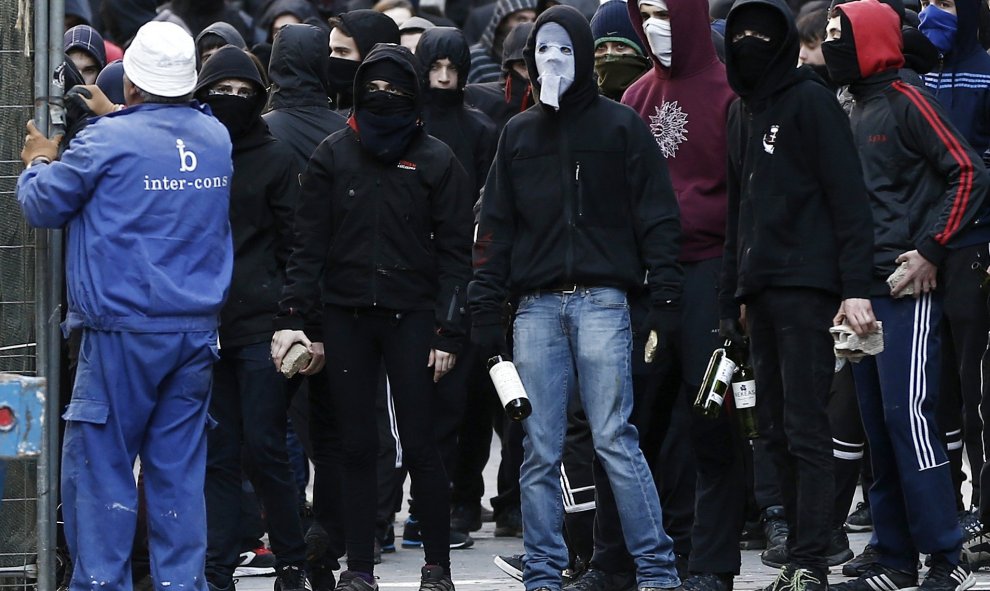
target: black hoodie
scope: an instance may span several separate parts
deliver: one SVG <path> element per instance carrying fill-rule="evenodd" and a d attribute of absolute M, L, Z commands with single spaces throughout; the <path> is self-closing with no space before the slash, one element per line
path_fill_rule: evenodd
<path fill-rule="evenodd" d="M 513 29 L 506 38 L 503 46 L 502 67 L 502 79 L 498 81 L 470 84 L 465 87 L 465 102 L 489 116 L 496 125 L 496 138 L 500 133 L 510 118 L 533 105 L 532 89 L 528 81 L 514 72 L 512 68 L 512 62 L 522 62 L 525 45 L 534 23 L 523 23 Z"/>
<path fill-rule="evenodd" d="M 297 173 L 302 171 L 316 146 L 331 134 L 345 127 L 345 119 L 330 108 L 328 96 L 330 86 L 327 77 L 327 64 L 329 57 L 327 50 L 329 33 L 313 25 L 293 24 L 283 28 L 274 43 L 269 69 L 269 75 L 272 87 L 269 102 L 270 111 L 263 116 L 272 134 L 293 150 L 297 159 Z"/>
<path fill-rule="evenodd" d="M 729 83 L 741 98 L 731 105 L 728 121 L 728 219 L 720 296 L 721 318 L 739 318 L 739 304 L 764 289 L 774 287 L 813 287 L 846 298 L 866 298 L 869 294 L 873 241 L 872 217 L 860 165 L 846 115 L 833 94 L 809 68 L 795 68 L 800 44 L 793 18 L 784 0 L 737 0 L 726 21 L 726 67 Z M 735 28 L 734 16 L 759 4 L 785 23 L 786 35 L 758 82 L 751 88 L 740 81 L 733 35 Z"/>
<path fill-rule="evenodd" d="M 278 17 L 289 13 L 299 19 L 300 23 L 306 22 L 309 18 L 318 18 L 318 13 L 312 3 L 307 0 L 274 0 L 259 20 L 258 25 L 264 32 L 268 41 L 272 43 L 273 39 L 271 28 L 272 24 Z"/>
<path fill-rule="evenodd" d="M 436 319 L 435 349 L 458 353 L 463 339 L 461 303 L 470 271 L 472 216 L 466 175 L 451 150 L 442 142 L 419 130 L 397 162 L 386 163 L 361 146 L 358 126 L 352 116 L 348 127 L 331 135 L 317 147 L 302 178 L 302 198 L 296 217 L 294 249 L 287 269 L 287 280 L 275 325 L 279 328 L 304 329 L 307 311 L 318 302 L 343 307 L 401 311 L 434 309 Z M 422 109 L 415 58 L 405 47 L 381 44 L 373 49 L 358 69 L 356 80 L 363 80 L 367 69 L 386 59 L 407 73 L 416 97 L 416 109 Z M 363 108 L 359 96 L 354 110 Z"/>
<path fill-rule="evenodd" d="M 293 153 L 271 136 L 260 114 L 266 100 L 258 69 L 244 51 L 230 45 L 218 50 L 203 66 L 195 93 L 200 100 L 205 99 L 210 86 L 221 80 L 232 78 L 252 81 L 260 90 L 254 98 L 254 123 L 248 132 L 233 141 L 233 177 L 231 183 L 229 212 L 234 250 L 234 265 L 229 296 L 221 312 L 220 338 L 225 348 L 263 342 L 270 339 L 272 334 L 271 318 L 277 309 L 278 298 L 283 285 L 285 264 L 290 251 L 293 214 L 298 198 L 297 165 Z"/>
<path fill-rule="evenodd" d="M 495 125 L 490 118 L 479 110 L 465 106 L 463 90 L 471 63 L 468 45 L 461 30 L 450 27 L 438 27 L 424 31 L 414 54 L 420 63 L 423 76 L 421 82 L 426 97 L 423 118 L 426 131 L 450 147 L 467 173 L 473 191 L 471 195 L 472 205 L 479 195 L 492 161 L 496 142 Z M 449 59 L 458 71 L 458 86 L 456 90 L 441 91 L 429 88 L 429 72 L 433 63 L 444 58 Z"/>
<path fill-rule="evenodd" d="M 593 40 L 588 21 L 572 7 L 558 6 L 546 10 L 538 19 L 523 54 L 533 80 L 538 76 L 534 60 L 535 37 L 541 26 L 551 21 L 560 24 L 572 39 L 575 61 L 575 80 L 561 98 L 559 112 L 541 103 L 511 119 L 503 130 L 492 169 L 487 180 L 475 250 L 475 276 L 468 290 L 474 325 L 497 324 L 507 297 L 568 284 L 631 289 L 642 285 L 647 271 L 651 301 L 658 306 L 679 301 L 682 275 L 678 262 L 679 240 L 678 208 L 661 151 L 647 126 L 633 109 L 599 96 L 593 64 Z"/>

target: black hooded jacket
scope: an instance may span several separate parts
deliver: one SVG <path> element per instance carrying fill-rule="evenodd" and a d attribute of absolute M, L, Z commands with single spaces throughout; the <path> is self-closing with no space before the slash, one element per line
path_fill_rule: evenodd
<path fill-rule="evenodd" d="M 269 69 L 269 75 L 272 88 L 269 103 L 269 111 L 263 116 L 272 134 L 292 150 L 297 159 L 296 172 L 302 172 L 314 150 L 327 136 L 347 126 L 345 119 L 331 109 L 328 97 L 327 63 L 329 58 L 327 50 L 328 33 L 314 25 L 294 24 L 283 28 L 274 43 Z"/>
<path fill-rule="evenodd" d="M 317 147 L 302 178 L 302 198 L 296 217 L 294 248 L 287 270 L 287 280 L 275 325 L 279 328 L 304 329 L 306 311 L 322 298 L 322 303 L 336 306 L 401 311 L 434 309 L 436 320 L 435 349 L 457 353 L 462 343 L 461 311 L 463 295 L 470 273 L 472 214 L 466 175 L 448 146 L 419 130 L 397 163 L 385 163 L 362 147 L 356 118 L 350 118 L 348 127 L 331 135 Z M 385 59 L 406 71 L 416 96 L 418 110 L 422 108 L 415 57 L 404 47 L 380 45 L 370 53 L 359 68 L 355 79 L 362 82 L 369 67 Z M 354 110 L 359 113 L 362 106 L 358 95 Z"/>
<path fill-rule="evenodd" d="M 635 110 L 600 96 L 593 67 L 593 38 L 587 20 L 572 7 L 556 6 L 540 15 L 523 53 L 533 81 L 538 77 L 533 55 L 537 30 L 549 21 L 560 24 L 570 36 L 574 48 L 575 80 L 561 98 L 559 112 L 541 103 L 510 120 L 503 131 L 486 185 L 474 258 L 475 274 L 469 292 L 474 325 L 498 324 L 503 304 L 509 296 L 569 284 L 629 289 L 642 285 L 647 272 L 651 301 L 659 306 L 679 300 L 682 274 L 677 262 L 680 232 L 677 205 L 660 148 Z"/>
<path fill-rule="evenodd" d="M 232 78 L 252 81 L 260 90 L 254 98 L 254 124 L 246 134 L 233 140 L 233 176 L 231 185 L 229 213 L 234 250 L 234 267 L 228 298 L 221 312 L 220 339 L 225 348 L 269 341 L 273 332 L 271 322 L 284 281 L 284 269 L 290 251 L 293 214 L 298 198 L 299 186 L 296 180 L 296 164 L 293 153 L 272 136 L 260 116 L 265 100 L 264 90 L 258 70 L 244 51 L 230 45 L 218 50 L 203 66 L 195 93 L 196 97 L 203 101 L 210 86 L 221 80 Z"/>
<path fill-rule="evenodd" d="M 868 298 L 873 244 L 872 218 L 862 173 L 847 118 L 833 94 L 809 68 L 794 68 L 799 50 L 798 33 L 784 0 L 738 0 L 728 15 L 726 26 L 726 67 L 729 83 L 741 98 L 731 105 L 728 120 L 728 216 L 720 298 L 721 318 L 738 318 L 740 301 L 769 287 L 812 287 L 847 298 Z M 759 4 L 787 23 L 785 39 L 753 89 L 741 81 L 733 42 L 735 14 Z"/>
<path fill-rule="evenodd" d="M 365 60 L 377 43 L 400 44 L 401 36 L 397 25 L 392 19 L 383 13 L 368 9 L 359 9 L 344 13 L 339 16 L 342 31 L 353 39 L 358 51 L 361 60 Z M 353 93 L 353 87 L 348 88 L 334 88 L 333 90 L 337 111 L 346 116 L 352 107 Z"/>
<path fill-rule="evenodd" d="M 426 98 L 423 117 L 426 132 L 447 144 L 452 150 L 467 173 L 469 185 L 473 190 L 471 195 L 472 205 L 477 198 L 484 183 L 492 162 L 496 142 L 495 125 L 490 118 L 479 110 L 465 106 L 463 90 L 471 63 L 468 46 L 461 30 L 448 27 L 438 27 L 424 31 L 416 50 L 416 57 L 419 61 L 423 76 L 421 82 Z M 444 58 L 449 59 L 458 70 L 458 89 L 449 91 L 439 91 L 429 88 L 429 72 L 433 62 Z"/>
<path fill-rule="evenodd" d="M 246 50 L 247 45 L 244 39 L 234 26 L 225 22 L 216 22 L 205 28 L 197 35 L 195 40 L 198 47 L 201 40 L 208 35 L 214 35 L 221 38 L 228 44 Z"/>
<path fill-rule="evenodd" d="M 465 103 L 481 111 L 488 116 L 496 124 L 496 137 L 501 134 L 503 128 L 510 118 L 534 105 L 531 86 L 528 81 L 514 72 L 511 67 L 512 61 L 522 61 L 524 47 L 533 27 L 533 23 L 523 23 L 514 28 L 506 38 L 503 46 L 502 69 L 502 79 L 498 81 L 470 84 L 465 87 Z"/>
<path fill-rule="evenodd" d="M 230 23 L 241 35 L 244 40 L 250 37 L 250 30 L 237 11 L 226 6 L 224 0 L 172 0 L 171 2 L 160 7 L 155 20 L 174 22 L 187 29 L 192 37 L 197 37 L 202 30 L 219 21 Z"/>
<path fill-rule="evenodd" d="M 286 14 L 290 14 L 296 17 L 302 23 L 312 18 L 318 18 L 318 14 L 314 5 L 307 0 L 274 0 L 270 5 L 259 20 L 259 26 L 265 33 L 269 42 L 272 42 L 272 36 L 271 27 L 273 23 L 278 17 Z"/>

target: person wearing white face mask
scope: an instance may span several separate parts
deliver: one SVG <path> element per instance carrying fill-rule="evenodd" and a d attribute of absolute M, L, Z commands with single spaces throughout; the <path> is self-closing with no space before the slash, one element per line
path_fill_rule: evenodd
<path fill-rule="evenodd" d="M 665 0 L 644 0 L 639 3 L 640 13 L 643 17 L 642 24 L 647 40 L 653 54 L 664 67 L 670 68 L 672 61 L 672 31 L 668 8 Z"/>
<path fill-rule="evenodd" d="M 525 561 L 523 580 L 529 591 L 559 591 L 569 556 L 560 530 L 564 509 L 560 486 L 560 469 L 569 398 L 578 393 L 595 442 L 595 451 L 613 487 L 625 541 L 635 562 L 638 591 L 679 587 L 671 541 L 664 531 L 658 497 L 650 472 L 628 419 L 632 404 L 631 350 L 632 332 L 625 292 L 642 287 L 647 268 L 650 312 L 638 329 L 643 335 L 655 330 L 665 350 L 678 322 L 682 271 L 677 260 L 680 227 L 677 206 L 661 152 L 643 121 L 631 110 L 599 95 L 594 71 L 593 38 L 587 20 L 573 8 L 557 5 L 540 15 L 523 53 L 540 104 L 514 117 L 505 125 L 486 187 L 475 251 L 475 275 L 468 292 L 472 315 L 472 339 L 485 357 L 508 353 L 500 314 L 509 296 L 519 299 L 514 327 L 514 359 L 534 410 L 523 424 L 526 434 L 521 480 Z"/>

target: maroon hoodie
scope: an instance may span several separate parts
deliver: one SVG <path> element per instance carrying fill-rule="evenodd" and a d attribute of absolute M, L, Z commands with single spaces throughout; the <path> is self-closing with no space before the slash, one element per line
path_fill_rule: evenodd
<path fill-rule="evenodd" d="M 728 84 L 724 66 L 718 59 L 712 42 L 707 0 L 667 0 L 672 26 L 672 60 L 670 68 L 664 68 L 650 51 L 654 69 L 640 78 L 626 90 L 621 102 L 634 108 L 650 127 L 667 160 L 671 180 L 679 203 L 682 229 L 680 262 L 695 262 L 721 256 L 724 242 L 726 219 L 726 123 L 729 106 L 736 97 Z M 636 0 L 628 0 L 630 18 L 645 47 L 649 48 Z"/>

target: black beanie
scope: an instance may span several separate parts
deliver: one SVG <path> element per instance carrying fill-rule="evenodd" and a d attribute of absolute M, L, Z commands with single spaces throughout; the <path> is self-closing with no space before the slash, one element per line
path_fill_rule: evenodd
<path fill-rule="evenodd" d="M 783 42 L 787 32 L 787 23 L 782 19 L 780 11 L 767 4 L 751 3 L 742 6 L 732 12 L 732 30 L 726 32 L 727 41 L 732 42 L 735 35 L 746 30 L 751 30 L 768 36 L 772 45 L 778 46 Z"/>

